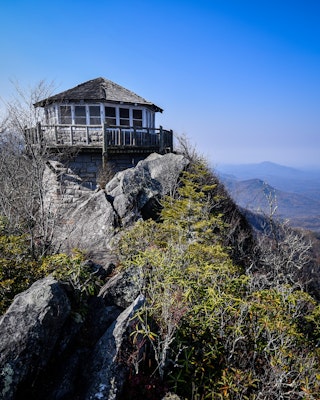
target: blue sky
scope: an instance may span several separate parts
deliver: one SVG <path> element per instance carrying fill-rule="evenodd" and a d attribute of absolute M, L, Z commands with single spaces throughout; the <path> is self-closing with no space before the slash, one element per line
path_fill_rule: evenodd
<path fill-rule="evenodd" d="M 34 86 L 41 80 L 54 81 L 57 93 L 87 80 L 102 76 L 128 88 L 163 108 L 165 112 L 157 117 L 157 122 L 179 134 L 185 134 L 201 153 L 217 166 L 223 163 L 248 163 L 268 160 L 290 166 L 320 166 L 320 2 L 313 0 L 268 0 L 184 0 L 121 0 L 70 1 L 2 0 L 0 7 L 0 96 L 7 101 L 14 90 L 10 80 L 18 80 L 22 86 Z"/>

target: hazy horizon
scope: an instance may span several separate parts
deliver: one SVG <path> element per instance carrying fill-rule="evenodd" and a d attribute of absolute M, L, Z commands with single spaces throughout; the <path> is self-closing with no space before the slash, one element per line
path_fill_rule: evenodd
<path fill-rule="evenodd" d="M 263 161 L 251 162 L 222 162 L 220 163 L 210 162 L 210 164 L 215 164 L 216 168 L 222 167 L 226 167 L 247 166 L 260 166 L 263 164 L 269 163 L 274 165 L 276 166 L 294 169 L 305 171 L 320 171 L 320 165 L 306 165 L 308 164 L 300 165 L 286 164 L 265 160 L 261 160 Z"/>

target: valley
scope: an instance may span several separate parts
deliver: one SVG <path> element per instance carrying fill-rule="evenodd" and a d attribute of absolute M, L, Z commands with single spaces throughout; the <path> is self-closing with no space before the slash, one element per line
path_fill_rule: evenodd
<path fill-rule="evenodd" d="M 291 225 L 300 228 L 317 232 L 320 232 L 320 170 L 305 170 L 297 169 L 276 164 L 269 162 L 264 162 L 257 164 L 229 165 L 222 165 L 215 171 L 236 203 L 241 207 L 253 212 L 263 213 L 268 215 L 272 212 L 276 211 L 276 217 L 283 219 L 289 219 Z"/>

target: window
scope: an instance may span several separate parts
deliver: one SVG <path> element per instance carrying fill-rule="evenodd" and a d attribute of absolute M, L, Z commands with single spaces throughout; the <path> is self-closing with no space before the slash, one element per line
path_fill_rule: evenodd
<path fill-rule="evenodd" d="M 100 106 L 89 106 L 90 124 L 91 125 L 100 125 L 101 123 L 100 110 Z"/>
<path fill-rule="evenodd" d="M 45 111 L 45 122 L 46 124 L 50 124 L 49 119 L 49 114 L 48 109 L 43 110 Z"/>
<path fill-rule="evenodd" d="M 80 125 L 86 125 L 86 107 L 84 106 L 75 106 L 75 124 Z"/>
<path fill-rule="evenodd" d="M 52 125 L 56 123 L 55 107 L 53 106 L 46 109 L 45 110 L 45 116 L 46 124 Z"/>
<path fill-rule="evenodd" d="M 117 125 L 116 120 L 116 109 L 113 107 L 105 107 L 105 123 L 109 126 L 113 126 Z"/>
<path fill-rule="evenodd" d="M 60 123 L 63 124 L 72 124 L 71 106 L 60 106 Z"/>
<path fill-rule="evenodd" d="M 133 110 L 133 126 L 136 127 L 142 127 L 142 110 Z"/>
<path fill-rule="evenodd" d="M 129 109 L 125 108 L 121 108 L 119 109 L 120 117 L 120 125 L 123 126 L 130 126 Z"/>

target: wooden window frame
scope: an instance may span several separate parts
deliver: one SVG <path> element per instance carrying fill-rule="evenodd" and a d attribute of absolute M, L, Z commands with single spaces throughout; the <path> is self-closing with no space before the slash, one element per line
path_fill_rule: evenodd
<path fill-rule="evenodd" d="M 151 110 L 145 107 L 129 106 L 121 104 L 103 103 L 98 103 L 80 104 L 82 103 L 70 104 L 66 103 L 56 105 L 55 111 L 56 119 L 60 124 L 73 125 L 84 125 L 77 122 L 76 111 L 76 107 L 85 107 L 86 115 L 86 121 L 85 125 L 100 125 L 106 122 L 106 108 L 109 107 L 115 109 L 115 116 L 113 119 L 116 124 L 110 124 L 110 126 L 116 125 L 117 126 L 143 128 L 155 128 L 155 113 Z M 69 118 L 70 123 L 63 122 L 62 113 L 61 111 L 63 107 L 70 107 L 71 112 L 71 116 Z M 91 116 L 90 111 L 90 107 L 100 107 L 100 117 L 96 116 Z M 120 118 L 120 109 L 128 110 L 129 116 L 128 118 Z M 141 112 L 141 118 L 134 118 L 134 114 L 135 110 Z M 122 119 L 128 120 L 129 125 L 125 124 L 121 125 L 120 120 Z M 94 118 L 99 119 L 100 123 L 99 124 L 91 123 Z M 50 113 L 48 110 L 48 115 Z M 137 125 L 137 121 L 139 122 Z"/>

